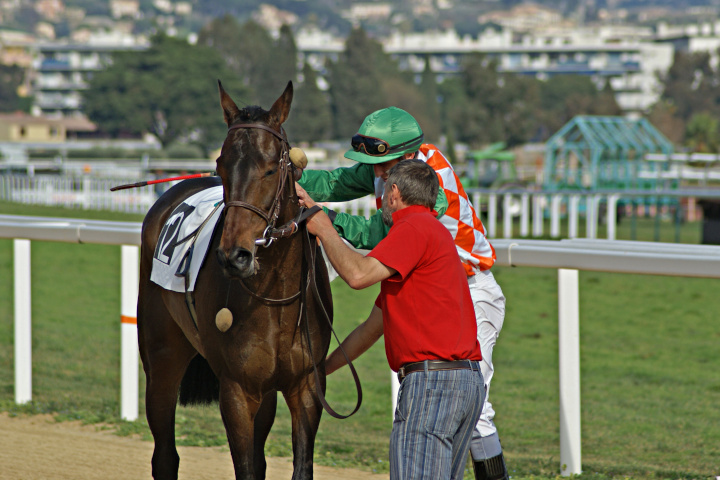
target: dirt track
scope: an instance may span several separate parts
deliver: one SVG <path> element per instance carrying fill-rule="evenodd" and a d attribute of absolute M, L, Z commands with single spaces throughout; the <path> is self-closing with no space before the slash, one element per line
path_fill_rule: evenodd
<path fill-rule="evenodd" d="M 0 480 L 79 480 L 96 479 L 111 480 L 150 479 L 150 461 L 154 444 L 134 438 L 119 437 L 94 426 L 83 426 L 76 422 L 57 423 L 49 415 L 42 415 L 12 418 L 5 413 L 0 413 Z M 234 478 L 230 454 L 226 448 L 179 447 L 180 463 L 180 479 L 202 480 L 207 479 Z M 388 475 L 376 475 L 361 471 L 348 469 L 336 469 L 315 465 L 314 478 L 318 480 L 388 480 Z M 291 459 L 285 458 L 268 458 L 268 480 L 290 479 L 292 475 Z"/>

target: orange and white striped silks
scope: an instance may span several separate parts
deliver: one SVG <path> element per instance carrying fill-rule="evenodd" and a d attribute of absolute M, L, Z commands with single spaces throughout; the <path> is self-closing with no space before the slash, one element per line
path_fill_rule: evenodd
<path fill-rule="evenodd" d="M 470 201 L 457 175 L 449 162 L 436 146 L 429 144 L 424 144 L 419 148 L 418 159 L 424 161 L 435 170 L 438 176 L 440 185 L 446 195 L 448 203 L 447 211 L 439 219 L 451 234 L 455 242 L 458 253 L 468 276 L 490 269 L 496 260 L 496 252 L 486 237 L 486 230 Z M 384 189 L 384 182 L 378 178 L 375 184 L 376 195 L 379 207 Z"/>

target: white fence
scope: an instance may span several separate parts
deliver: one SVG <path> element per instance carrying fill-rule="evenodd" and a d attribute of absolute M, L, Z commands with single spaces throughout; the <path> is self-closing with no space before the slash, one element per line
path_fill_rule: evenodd
<path fill-rule="evenodd" d="M 550 238 L 561 238 L 561 222 L 567 222 L 568 239 L 578 238 L 582 236 L 579 231 L 579 219 L 584 216 L 586 229 L 584 236 L 591 239 L 597 238 L 599 224 L 606 224 L 607 239 L 616 240 L 618 204 L 622 204 L 631 209 L 643 209 L 643 214 L 650 213 L 659 218 L 664 215 L 679 215 L 682 220 L 693 221 L 700 219 L 699 202 L 703 200 L 720 201 L 720 190 L 708 188 L 703 189 L 669 190 L 617 190 L 597 192 L 568 190 L 564 191 L 551 191 L 468 189 L 468 193 L 476 210 L 486 207 L 487 214 L 482 217 L 489 237 L 514 238 L 516 224 L 519 229 L 519 237 L 541 237 L 544 233 L 544 221 L 546 217 L 550 219 Z M 502 232 L 498 224 L 498 217 L 501 217 Z"/>
<path fill-rule="evenodd" d="M 720 200 L 720 190 L 707 188 L 690 190 L 584 192 L 580 191 L 549 191 L 469 189 L 468 193 L 477 211 L 483 210 L 482 218 L 490 238 L 539 237 L 544 235 L 545 217 L 550 219 L 550 238 L 560 238 L 563 222 L 567 225 L 567 238 L 597 238 L 600 224 L 606 224 L 607 239 L 616 239 L 617 207 L 618 203 L 656 203 L 649 207 L 655 215 L 669 213 L 669 200 L 681 211 L 671 214 L 680 214 L 684 220 L 695 221 L 698 217 L 698 199 Z M 18 203 L 62 206 L 74 208 L 107 210 L 136 213 L 145 213 L 161 193 L 176 182 L 110 192 L 110 187 L 136 182 L 137 178 L 103 178 L 87 176 L 74 177 L 50 175 L 1 175 L 0 180 L 0 199 Z M 355 201 L 328 204 L 331 209 L 368 216 L 376 207 L 373 195 Z M 585 233 L 579 231 L 580 218 L 585 218 Z"/>
<path fill-rule="evenodd" d="M 581 462 L 579 318 L 579 294 L 578 271 L 582 270 L 691 277 L 720 278 L 720 246 L 695 245 L 587 239 L 572 239 L 557 241 L 510 239 L 496 239 L 491 241 L 497 250 L 497 265 L 558 268 L 559 312 L 560 463 L 562 475 L 581 474 Z M 16 402 L 23 403 L 32 400 L 31 381 L 30 240 L 41 240 L 122 245 L 121 320 L 122 324 L 121 347 L 121 417 L 132 421 L 138 417 L 138 363 L 136 312 L 138 277 L 138 246 L 140 242 L 140 224 L 125 222 L 109 222 L 0 215 L 0 238 L 15 238 L 15 382 Z"/>
<path fill-rule="evenodd" d="M 111 187 L 122 184 L 133 183 L 138 179 L 114 179 L 87 177 L 76 177 L 49 175 L 26 176 L 22 175 L 1 175 L 0 180 L 0 200 L 4 200 L 17 203 L 58 206 L 73 208 L 116 211 L 132 213 L 145 213 L 158 197 L 151 186 L 110 192 Z"/>
<path fill-rule="evenodd" d="M 119 190 L 111 192 L 110 187 L 138 182 L 138 178 L 120 178 L 80 177 L 49 175 L 1 175 L 0 180 L 0 200 L 25 204 L 44 205 L 97 210 L 117 211 L 131 213 L 145 213 L 153 204 L 160 194 L 178 182 L 171 182 L 142 187 Z M 374 197 L 368 197 L 348 202 L 327 204 L 332 208 L 340 211 L 369 216 L 375 205 Z"/>

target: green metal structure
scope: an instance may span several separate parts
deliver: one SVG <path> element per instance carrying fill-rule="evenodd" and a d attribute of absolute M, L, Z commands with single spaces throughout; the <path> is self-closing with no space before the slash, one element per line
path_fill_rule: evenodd
<path fill-rule="evenodd" d="M 644 160 L 647 154 L 658 153 L 670 156 L 674 149 L 672 143 L 650 123 L 645 119 L 630 119 L 622 117 L 604 116 L 576 116 L 546 142 L 543 188 L 550 190 L 576 189 L 593 191 L 607 189 L 632 190 L 642 190 L 659 188 L 677 188 L 677 181 L 662 179 L 659 173 L 668 167 L 667 162 L 651 162 Z"/>
<path fill-rule="evenodd" d="M 461 180 L 465 188 L 473 188 L 477 187 L 498 189 L 509 186 L 517 186 L 518 182 L 518 177 L 515 165 L 515 153 L 505 150 L 506 146 L 505 142 L 498 142 L 490 145 L 482 150 L 475 150 L 467 152 L 465 157 L 467 162 L 467 167 Z"/>

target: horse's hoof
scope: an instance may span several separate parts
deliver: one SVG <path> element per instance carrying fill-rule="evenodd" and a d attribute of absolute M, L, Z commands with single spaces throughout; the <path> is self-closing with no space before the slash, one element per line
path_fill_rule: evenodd
<path fill-rule="evenodd" d="M 216 315 L 215 323 L 217 327 L 221 332 L 225 332 L 231 327 L 233 320 L 233 316 L 231 312 L 228 308 L 222 308 Z"/>

